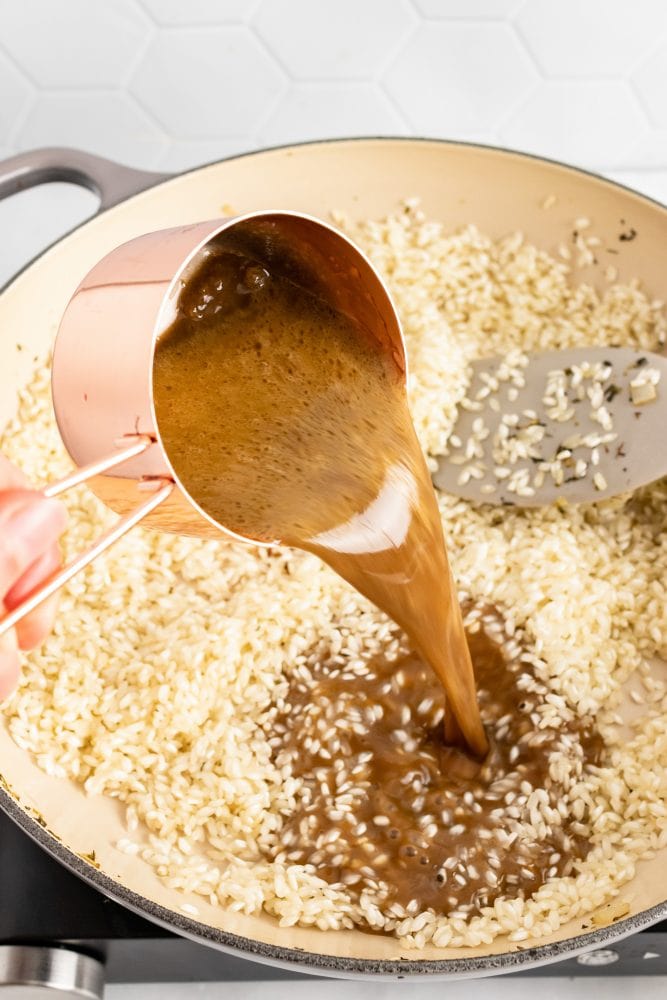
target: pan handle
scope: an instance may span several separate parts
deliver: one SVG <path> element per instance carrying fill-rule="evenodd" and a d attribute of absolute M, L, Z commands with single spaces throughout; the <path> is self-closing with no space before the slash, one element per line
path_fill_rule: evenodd
<path fill-rule="evenodd" d="M 127 198 L 151 187 L 169 178 L 171 174 L 145 171 L 129 167 L 81 150 L 62 147 L 49 147 L 18 154 L 0 162 L 0 200 L 19 192 L 44 183 L 62 181 L 78 184 L 92 191 L 100 198 L 99 211 L 112 207 Z"/>

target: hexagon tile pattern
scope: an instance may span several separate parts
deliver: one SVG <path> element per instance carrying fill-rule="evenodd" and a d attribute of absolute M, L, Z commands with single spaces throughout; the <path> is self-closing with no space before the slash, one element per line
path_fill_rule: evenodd
<path fill-rule="evenodd" d="M 621 76 L 652 48 L 655 42 L 656 32 L 667 25 L 664 0 L 632 0 L 632 5 L 600 0 L 532 0 L 522 7 L 516 18 L 516 24 L 538 64 L 547 76 L 596 78 Z"/>
<path fill-rule="evenodd" d="M 151 27 L 149 20 L 132 0 L 114 0 L 93 5 L 87 0 L 70 0 L 50 3 L 45 0 L 0 0 L 0 42 L 10 53 L 28 77 L 39 86 L 56 88 L 67 87 L 80 88 L 122 85 L 128 69 L 138 54 Z"/>
<path fill-rule="evenodd" d="M 290 76 L 296 79 L 337 79 L 341 80 L 370 79 L 382 68 L 389 54 L 399 46 L 416 20 L 407 0 L 339 0 L 335 3 L 309 0 L 265 0 L 253 20 L 253 25 L 267 46 L 278 58 Z"/>
<path fill-rule="evenodd" d="M 179 169 L 260 146 L 322 137 L 367 134 L 412 134 L 506 144 L 590 167 L 637 175 L 637 171 L 667 172 L 667 2 L 663 0 L 439 0 L 105 0 L 0 0 L 0 148 L 7 153 L 48 143 L 70 143 L 132 164 Z"/>
<path fill-rule="evenodd" d="M 405 134 L 406 127 L 401 117 L 382 91 L 370 84 L 358 83 L 325 83 L 317 86 L 295 84 L 291 86 L 272 113 L 269 121 L 261 132 L 261 140 L 271 145 L 287 142 L 361 135 L 394 135 Z"/>
<path fill-rule="evenodd" d="M 119 156 L 118 149 L 124 150 L 121 159 L 128 159 L 130 150 L 135 150 L 142 165 L 150 166 L 157 162 L 167 145 L 167 140 L 146 114 L 126 95 L 121 93 L 97 94 L 71 93 L 51 93 L 40 96 L 30 110 L 18 133 L 16 142 L 19 149 L 34 148 L 41 145 L 61 145 L 92 149 L 112 159 Z"/>
<path fill-rule="evenodd" d="M 667 38 L 658 49 L 654 51 L 646 63 L 638 69 L 634 77 L 634 82 L 640 94 L 647 109 L 649 116 L 655 124 L 663 128 L 667 128 Z"/>
<path fill-rule="evenodd" d="M 159 33 L 151 43 L 130 83 L 130 90 L 166 132 L 174 137 L 198 139 L 227 135 L 253 134 L 267 115 L 287 81 L 278 66 L 254 36 L 244 28 L 236 26 L 210 29 L 200 28 L 181 33 L 173 30 Z"/>
<path fill-rule="evenodd" d="M 28 105 L 31 89 L 27 82 L 4 55 L 0 54 L 0 142 L 4 143 L 16 119 L 21 117 Z"/>
<path fill-rule="evenodd" d="M 428 18 L 463 19 L 501 19 L 515 13 L 522 0 L 414 0 L 415 5 L 419 12 Z"/>
<path fill-rule="evenodd" d="M 578 82 L 549 82 L 541 84 L 524 104 L 510 118 L 501 131 L 501 137 L 508 145 L 562 160 L 583 163 L 595 160 L 608 163 L 613 161 L 620 141 L 626 153 L 631 154 L 634 146 L 642 139 L 646 131 L 640 107 L 629 85 L 625 83 L 611 81 L 603 82 L 582 81 Z"/>
<path fill-rule="evenodd" d="M 454 133 L 458 130 L 492 129 L 497 123 L 537 81 L 538 77 L 532 64 L 510 27 L 506 25 L 449 23 L 439 22 L 419 27 L 384 75 L 384 85 L 417 132 L 440 136 Z"/>
<path fill-rule="evenodd" d="M 260 1 L 257 0 L 197 0 L 138 0 L 157 24 L 163 26 L 215 25 L 247 21 Z"/>

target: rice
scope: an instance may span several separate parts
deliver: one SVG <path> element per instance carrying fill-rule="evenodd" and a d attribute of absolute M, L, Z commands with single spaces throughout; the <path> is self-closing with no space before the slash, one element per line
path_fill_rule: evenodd
<path fill-rule="evenodd" d="M 328 929 L 366 925 L 398 934 L 405 948 L 478 946 L 506 934 L 513 943 L 535 939 L 612 900 L 633 876 L 637 861 L 667 846 L 667 697 L 664 684 L 651 673 L 651 657 L 667 657 L 667 481 L 661 481 L 632 495 L 574 509 L 499 510 L 440 495 L 439 502 L 460 595 L 476 604 L 503 608 L 506 634 L 527 646 L 534 676 L 548 689 L 546 726 L 571 713 L 593 714 L 609 746 L 603 766 L 570 782 L 570 807 L 592 849 L 569 876 L 551 879 L 529 899 L 502 897 L 478 913 L 386 912 L 370 890 L 359 897 L 319 879 L 313 865 L 266 860 L 295 804 L 300 784 L 272 753 L 268 735 L 295 676 L 307 683 L 311 670 L 324 656 L 355 677 L 380 650 L 394 656 L 403 639 L 394 624 L 311 555 L 182 538 L 138 528 L 71 583 L 63 595 L 55 632 L 43 647 L 26 657 L 21 687 L 3 709 L 12 737 L 50 774 L 80 782 L 88 794 L 116 797 L 126 809 L 127 833 L 117 848 L 141 855 L 167 886 L 244 913 L 269 912 L 284 926 L 298 924 Z M 468 382 L 467 362 L 483 354 L 613 343 L 652 349 L 666 340 L 661 304 L 650 301 L 636 282 L 607 285 L 603 294 L 573 280 L 570 267 L 514 235 L 495 243 L 472 226 L 453 235 L 426 219 L 412 200 L 392 217 L 355 226 L 337 219 L 368 253 L 388 282 L 403 320 L 410 363 L 409 392 L 416 430 L 428 455 L 442 453 Z M 18 416 L 3 435 L 2 450 L 39 483 L 70 468 L 53 421 L 46 366 L 21 394 Z M 83 487 L 67 496 L 72 521 L 65 546 L 77 551 L 115 518 Z M 629 678 L 643 703 L 629 733 L 615 716 Z M 566 781 L 572 764 L 566 752 L 549 762 L 553 780 Z M 579 258 L 596 252 L 585 219 L 580 221 Z M 525 794 L 539 826 L 544 806 L 531 787 Z"/>

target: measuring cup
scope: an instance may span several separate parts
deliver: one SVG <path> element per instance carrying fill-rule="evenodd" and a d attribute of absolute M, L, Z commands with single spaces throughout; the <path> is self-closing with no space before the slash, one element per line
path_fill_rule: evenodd
<path fill-rule="evenodd" d="M 371 336 L 380 350 L 389 351 L 406 379 L 405 349 L 398 315 L 382 280 L 362 252 L 338 230 L 306 214 L 270 210 L 183 226 L 139 236 L 110 252 L 83 279 L 66 308 L 56 337 L 52 370 L 53 405 L 62 441 L 77 467 L 69 476 L 44 488 L 44 495 L 53 497 L 84 481 L 108 507 L 123 515 L 113 528 L 39 587 L 0 621 L 1 636 L 139 522 L 159 529 L 182 534 L 231 539 L 254 544 L 267 544 L 234 532 L 208 515 L 178 479 L 160 436 L 153 400 L 153 363 L 156 341 L 174 318 L 180 290 L 222 236 L 275 273 L 282 273 L 350 318 L 363 336 Z"/>

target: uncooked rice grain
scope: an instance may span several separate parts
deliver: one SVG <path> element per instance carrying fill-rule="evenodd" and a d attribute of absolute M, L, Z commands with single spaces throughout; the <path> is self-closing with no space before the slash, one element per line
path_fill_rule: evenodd
<path fill-rule="evenodd" d="M 504 610 L 507 634 L 524 637 L 526 661 L 554 696 L 549 712 L 593 713 L 609 746 L 603 766 L 582 778 L 573 790 L 592 850 L 567 876 L 550 880 L 529 899 L 502 897 L 479 913 L 383 912 L 369 893 L 353 903 L 343 884 L 333 887 L 317 877 L 314 867 L 263 858 L 295 803 L 298 782 L 275 761 L 263 724 L 284 703 L 289 677 L 304 676 L 324 655 L 357 677 L 370 657 L 399 649 L 403 637 L 390 621 L 310 554 L 188 539 L 138 528 L 72 582 L 64 592 L 54 633 L 43 647 L 26 657 L 21 686 L 3 709 L 11 735 L 49 774 L 79 782 L 89 796 L 112 796 L 125 805 L 128 830 L 118 849 L 136 850 L 167 886 L 245 914 L 266 910 L 284 926 L 299 924 L 327 929 L 369 925 L 398 934 L 404 948 L 480 946 L 503 934 L 516 943 L 538 938 L 610 901 L 633 876 L 637 860 L 667 846 L 667 702 L 664 683 L 650 676 L 651 657 L 667 657 L 667 544 L 658 540 L 667 518 L 667 481 L 591 506 L 519 511 L 472 505 L 447 495 L 438 498 L 460 596 Z M 652 349 L 665 341 L 666 320 L 636 282 L 606 284 L 604 292 L 573 282 L 566 247 L 557 260 L 515 235 L 495 242 L 471 226 L 453 234 L 423 216 L 414 199 L 385 220 L 341 225 L 363 246 L 386 279 L 403 319 L 410 364 L 409 393 L 417 434 L 430 457 L 442 452 L 467 386 L 468 362 L 483 354 L 617 343 Z M 36 482 L 58 477 L 69 468 L 52 415 L 46 366 L 21 394 L 18 416 L 3 435 L 2 450 Z M 66 498 L 72 520 L 65 547 L 78 551 L 115 518 L 82 487 Z M 645 682 L 647 708 L 621 740 L 617 714 L 624 684 L 634 673 Z M 578 258 L 592 256 L 596 238 L 586 230 L 577 243 Z M 555 781 L 568 771 L 566 758 L 549 764 Z"/>

